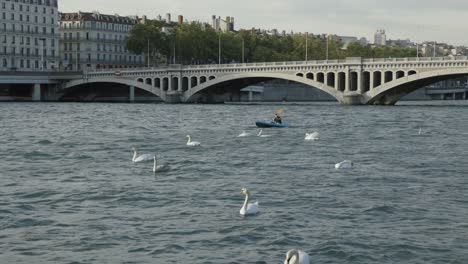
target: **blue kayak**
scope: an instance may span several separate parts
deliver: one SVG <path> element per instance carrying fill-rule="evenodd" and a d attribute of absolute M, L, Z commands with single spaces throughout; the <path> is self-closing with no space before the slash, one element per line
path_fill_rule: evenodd
<path fill-rule="evenodd" d="M 256 124 L 257 127 L 262 128 L 279 128 L 290 127 L 290 125 L 286 124 L 280 124 L 272 122 L 269 122 L 257 121 Z"/>

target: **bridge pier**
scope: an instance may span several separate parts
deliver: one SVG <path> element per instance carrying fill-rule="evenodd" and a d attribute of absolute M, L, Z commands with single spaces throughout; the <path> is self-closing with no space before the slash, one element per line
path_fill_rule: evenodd
<path fill-rule="evenodd" d="M 41 101 L 41 84 L 35 83 L 37 84 L 34 84 L 33 88 L 32 97 L 32 101 L 39 102 Z"/>
<path fill-rule="evenodd" d="M 135 88 L 134 86 L 130 86 L 129 89 L 129 102 L 133 103 L 135 100 Z"/>
<path fill-rule="evenodd" d="M 341 104 L 346 105 L 361 105 L 365 104 L 362 102 L 362 95 L 357 92 L 347 92 L 342 98 L 340 101 Z"/>

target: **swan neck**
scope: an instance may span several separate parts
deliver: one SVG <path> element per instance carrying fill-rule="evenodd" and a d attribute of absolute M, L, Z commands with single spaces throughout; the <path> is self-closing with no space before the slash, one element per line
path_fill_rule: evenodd
<path fill-rule="evenodd" d="M 188 142 L 186 143 L 190 143 L 191 142 L 191 138 L 192 137 L 188 136 Z"/>
<path fill-rule="evenodd" d="M 248 203 L 250 200 L 250 194 L 248 193 L 246 193 L 245 201 L 244 202 L 243 207 L 246 211 L 247 209 Z"/>
<path fill-rule="evenodd" d="M 154 159 L 153 172 L 156 172 L 157 164 L 157 160 L 155 157 Z"/>
<path fill-rule="evenodd" d="M 137 152 L 138 151 L 134 150 L 134 154 L 132 160 L 132 161 L 136 161 L 135 160 L 137 157 Z"/>

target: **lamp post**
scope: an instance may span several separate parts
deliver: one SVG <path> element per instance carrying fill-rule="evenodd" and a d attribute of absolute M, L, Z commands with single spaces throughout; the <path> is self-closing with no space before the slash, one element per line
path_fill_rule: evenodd
<path fill-rule="evenodd" d="M 219 48 L 219 64 L 221 64 L 221 35 L 219 32 L 218 37 L 219 37 L 218 39 L 219 45 L 218 50 Z"/>
<path fill-rule="evenodd" d="M 41 71 L 44 71 L 44 53 L 45 43 L 46 39 L 44 38 L 43 38 L 38 39 L 42 42 L 41 57 Z"/>
<path fill-rule="evenodd" d="M 417 57 L 419 60 L 419 45 L 417 42 L 416 45 Z"/>
<path fill-rule="evenodd" d="M 242 63 L 246 63 L 244 61 L 245 51 L 245 47 L 244 38 L 242 38 Z"/>
<path fill-rule="evenodd" d="M 147 42 L 147 66 L 149 69 L 150 65 L 150 41 L 148 37 Z"/>
<path fill-rule="evenodd" d="M 305 47 L 305 60 L 307 64 L 308 58 L 308 32 L 306 32 Z"/>
<path fill-rule="evenodd" d="M 433 47 L 433 57 L 436 57 L 436 43 L 434 40 Z"/>
<path fill-rule="evenodd" d="M 329 56 L 329 36 L 327 33 L 326 40 L 326 59 L 328 62 Z"/>

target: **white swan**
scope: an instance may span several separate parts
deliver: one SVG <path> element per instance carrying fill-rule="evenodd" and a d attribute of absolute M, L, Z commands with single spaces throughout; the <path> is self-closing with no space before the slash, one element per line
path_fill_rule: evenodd
<path fill-rule="evenodd" d="M 258 201 L 257 201 L 254 203 L 249 203 L 250 199 L 250 193 L 247 188 L 243 187 L 240 193 L 244 195 L 245 195 L 245 200 L 243 205 L 240 210 L 240 214 L 244 216 L 250 215 L 254 215 L 258 213 Z"/>
<path fill-rule="evenodd" d="M 244 131 L 242 131 L 242 133 L 237 136 L 240 137 L 246 137 L 250 136 L 250 133 L 248 133 Z"/>
<path fill-rule="evenodd" d="M 292 249 L 294 250 L 289 250 L 286 255 L 286 260 L 285 258 L 284 264 L 310 264 L 310 259 L 308 254 L 300 250 Z"/>
<path fill-rule="evenodd" d="M 354 167 L 354 163 L 353 162 L 349 160 L 346 160 L 336 164 L 335 167 L 337 169 L 352 169 Z"/>
<path fill-rule="evenodd" d="M 263 130 L 261 129 L 257 135 L 259 137 L 266 138 L 267 137 L 271 137 L 271 135 L 265 135 L 263 134 Z"/>
<path fill-rule="evenodd" d="M 195 141 L 191 141 L 191 139 L 190 135 L 187 135 L 188 140 L 186 144 L 188 146 L 199 146 L 202 144 L 199 142 Z"/>
<path fill-rule="evenodd" d="M 136 148 L 132 148 L 132 149 L 134 153 L 132 160 L 133 163 L 137 163 L 147 161 L 149 161 L 153 159 L 153 156 L 149 154 L 146 154 L 138 155 L 138 152 Z"/>
<path fill-rule="evenodd" d="M 321 135 L 317 132 L 313 132 L 315 133 L 306 133 L 305 136 L 305 140 L 310 141 L 312 141 L 319 140 L 320 136 Z"/>
<path fill-rule="evenodd" d="M 167 170 L 169 169 L 169 166 L 167 165 L 162 164 L 158 164 L 158 160 L 156 155 L 153 156 L 154 161 L 153 168 L 153 172 L 155 173 Z"/>
<path fill-rule="evenodd" d="M 417 134 L 422 135 L 422 128 L 420 126 L 419 131 L 419 133 Z"/>

